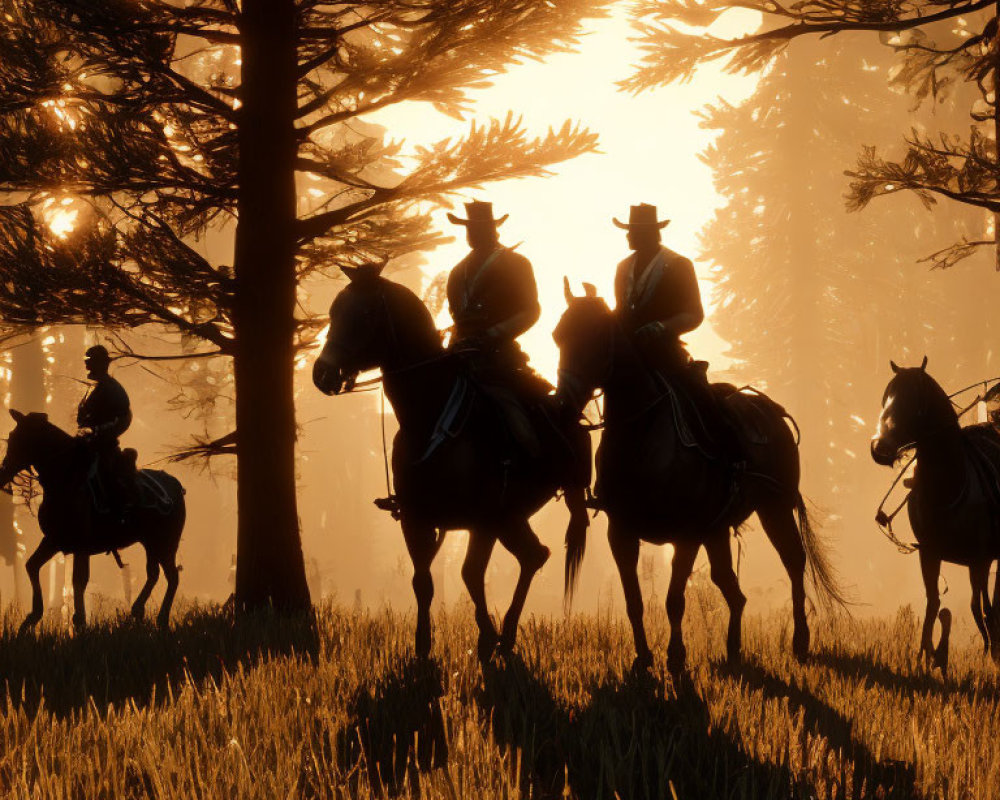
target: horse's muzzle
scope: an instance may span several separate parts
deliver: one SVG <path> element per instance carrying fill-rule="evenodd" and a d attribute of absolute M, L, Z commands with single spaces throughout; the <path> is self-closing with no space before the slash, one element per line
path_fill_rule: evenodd
<path fill-rule="evenodd" d="M 332 395 L 339 394 L 343 388 L 345 383 L 345 379 L 343 373 L 340 369 L 319 357 L 314 364 L 313 371 L 313 382 L 318 390 L 327 395 Z"/>
<path fill-rule="evenodd" d="M 888 447 L 884 439 L 880 437 L 872 438 L 870 449 L 872 458 L 877 464 L 884 466 L 891 466 L 895 463 L 897 456 L 897 449 Z"/>

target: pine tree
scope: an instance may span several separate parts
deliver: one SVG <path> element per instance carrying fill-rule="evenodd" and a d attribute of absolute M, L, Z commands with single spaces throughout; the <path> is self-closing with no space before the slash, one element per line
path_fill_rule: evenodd
<path fill-rule="evenodd" d="M 466 137 L 420 148 L 410 169 L 398 162 L 399 143 L 357 133 L 351 124 L 358 116 L 403 101 L 422 101 L 447 114 L 464 115 L 469 109 L 468 93 L 515 62 L 569 49 L 576 43 L 582 18 L 603 14 L 604 0 L 414 0 L 339 5 L 313 0 L 198 0 L 183 4 L 157 0 L 1 0 L 6 30 L 0 46 L 0 187 L 12 200 L 0 213 L 0 317 L 10 325 L 88 322 L 123 328 L 159 323 L 203 342 L 203 351 L 232 360 L 237 430 L 222 442 L 238 459 L 237 605 L 300 608 L 308 604 L 295 497 L 293 372 L 296 349 L 308 343 L 319 326 L 297 310 L 297 290 L 307 277 L 348 264 L 413 252 L 439 241 L 417 202 L 447 202 L 448 193 L 503 178 L 545 174 L 548 165 L 594 149 L 595 136 L 571 124 L 532 139 L 516 116 L 471 126 Z M 54 241 L 37 222 L 37 203 L 62 192 L 87 199 L 95 210 L 93 222 L 71 250 Z M 197 247 L 197 239 L 226 221 L 235 221 L 233 264 L 212 263 Z M 374 178 L 390 163 L 399 177 L 389 185 Z"/>

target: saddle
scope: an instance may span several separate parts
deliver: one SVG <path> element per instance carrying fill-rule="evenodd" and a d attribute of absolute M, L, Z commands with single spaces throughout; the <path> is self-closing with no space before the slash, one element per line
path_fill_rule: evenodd
<path fill-rule="evenodd" d="M 964 427 L 962 431 L 972 467 L 991 505 L 996 509 L 1000 509 L 1000 432 L 992 423 L 982 423 Z M 994 523 L 994 527 L 1000 527 L 1000 521 Z"/>
<path fill-rule="evenodd" d="M 132 509 L 154 510 L 162 514 L 169 514 L 175 504 L 167 487 L 161 480 L 162 472 L 157 470 L 137 470 L 137 451 L 132 448 L 126 448 L 116 454 L 113 464 L 102 467 L 100 455 L 94 454 L 87 475 L 87 486 L 94 511 L 98 514 L 104 516 Z"/>
<path fill-rule="evenodd" d="M 671 406 L 675 428 L 679 440 L 683 446 L 700 450 L 705 457 L 716 460 L 733 460 L 741 455 L 733 451 L 741 449 L 735 442 L 727 441 L 727 437 L 734 439 L 739 428 L 739 421 L 728 404 L 722 401 L 736 390 L 731 384 L 712 385 L 707 380 L 708 363 L 704 361 L 692 361 L 677 371 L 666 373 L 658 369 L 655 373 Z"/>
<path fill-rule="evenodd" d="M 417 463 L 426 461 L 448 442 L 463 433 L 477 405 L 486 407 L 496 416 L 506 444 L 505 462 L 520 462 L 537 460 L 545 456 L 543 444 L 555 439 L 563 444 L 567 462 L 585 461 L 589 469 L 589 451 L 586 458 L 577 452 L 581 447 L 555 409 L 550 407 L 549 396 L 552 387 L 546 380 L 527 367 L 520 368 L 509 374 L 499 375 L 496 370 L 483 371 L 468 365 L 460 374 L 437 420 L 432 434 Z"/>

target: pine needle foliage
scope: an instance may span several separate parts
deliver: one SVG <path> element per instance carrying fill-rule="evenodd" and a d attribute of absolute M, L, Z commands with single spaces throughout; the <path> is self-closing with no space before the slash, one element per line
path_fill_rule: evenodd
<path fill-rule="evenodd" d="M 771 0 L 705 0 L 640 0 L 631 7 L 643 57 L 631 76 L 622 82 L 622 88 L 635 93 L 672 82 L 689 80 L 700 63 L 724 59 L 724 70 L 735 74 L 765 71 L 793 40 L 807 39 L 818 47 L 824 38 L 850 32 L 871 32 L 900 57 L 888 80 L 890 87 L 910 93 L 916 104 L 941 102 L 970 86 L 977 97 L 969 108 L 970 124 L 968 134 L 912 132 L 903 136 L 904 155 L 897 159 L 886 157 L 871 147 L 863 147 L 850 177 L 847 205 L 850 210 L 861 210 L 876 198 L 905 191 L 914 194 L 929 207 L 945 199 L 994 214 L 1000 213 L 1000 161 L 996 144 L 1000 121 L 996 89 L 1000 82 L 1000 39 L 997 34 L 997 6 L 993 1 L 909 0 L 815 0 L 786 4 Z M 759 11 L 765 19 L 759 31 L 736 38 L 722 38 L 679 28 L 677 24 L 707 26 L 731 8 Z M 997 248 L 995 220 L 991 219 L 986 237 L 966 238 L 931 255 L 927 260 L 936 268 L 948 268 L 988 246 Z M 996 263 L 1000 270 L 1000 247 Z"/>

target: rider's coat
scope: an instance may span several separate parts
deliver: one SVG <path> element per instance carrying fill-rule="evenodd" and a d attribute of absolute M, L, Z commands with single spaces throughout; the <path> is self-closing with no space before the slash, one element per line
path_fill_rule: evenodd
<path fill-rule="evenodd" d="M 537 290 L 531 263 L 523 256 L 510 249 L 499 246 L 492 250 L 472 250 L 450 273 L 447 286 L 449 308 L 455 323 L 455 341 L 473 338 L 487 338 L 500 341 L 512 341 L 530 328 L 538 319 L 540 312 Z"/>
<path fill-rule="evenodd" d="M 618 264 L 615 280 L 615 293 L 618 312 L 628 331 L 634 332 L 646 325 L 655 322 L 663 323 L 679 314 L 687 313 L 693 317 L 694 323 L 677 332 L 678 335 L 695 329 L 705 318 L 695 271 L 691 261 L 666 247 L 661 247 L 659 253 L 647 264 L 637 265 L 635 253 Z"/>
<path fill-rule="evenodd" d="M 105 374 L 98 378 L 94 386 L 79 405 L 77 415 L 77 424 L 82 428 L 89 428 L 100 438 L 116 441 L 130 426 L 132 419 L 129 397 L 123 386 L 112 376 Z"/>

